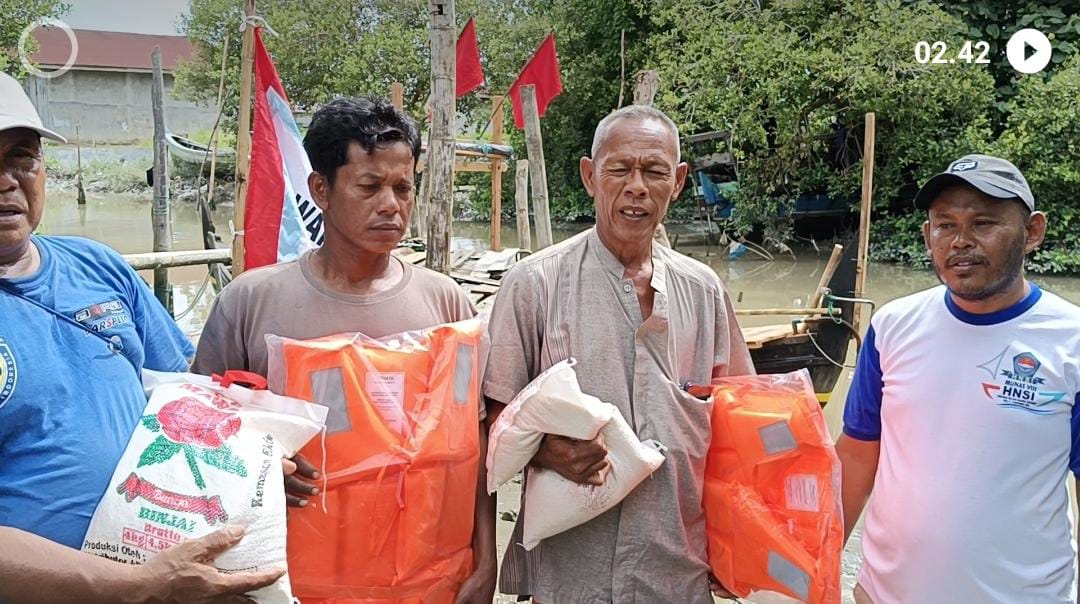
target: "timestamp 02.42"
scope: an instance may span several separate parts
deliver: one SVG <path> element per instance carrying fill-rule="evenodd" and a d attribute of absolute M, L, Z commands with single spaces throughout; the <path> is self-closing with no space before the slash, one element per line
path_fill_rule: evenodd
<path fill-rule="evenodd" d="M 942 41 L 920 41 L 915 44 L 914 55 L 915 61 L 920 64 L 945 64 L 962 63 L 989 64 L 990 43 L 983 41 L 965 41 L 958 51 L 950 48 L 947 43 Z"/>

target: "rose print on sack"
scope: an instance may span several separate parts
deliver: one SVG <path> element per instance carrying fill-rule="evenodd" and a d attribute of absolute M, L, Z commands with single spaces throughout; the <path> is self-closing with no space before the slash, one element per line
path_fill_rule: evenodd
<path fill-rule="evenodd" d="M 234 412 L 222 410 L 223 405 L 207 406 L 194 397 L 184 397 L 167 403 L 154 415 L 148 415 L 141 418 L 142 426 L 154 433 L 162 433 L 141 453 L 137 468 L 163 462 L 182 452 L 198 488 L 204 489 L 206 484 L 198 465 L 199 461 L 224 471 L 243 477 L 247 476 L 246 468 L 242 460 L 234 454 L 226 441 L 237 434 L 241 426 L 241 419 Z"/>

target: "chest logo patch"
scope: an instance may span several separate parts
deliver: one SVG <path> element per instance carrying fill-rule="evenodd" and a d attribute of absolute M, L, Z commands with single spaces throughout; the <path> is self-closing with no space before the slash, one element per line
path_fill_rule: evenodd
<path fill-rule="evenodd" d="M 12 396 L 15 390 L 17 383 L 18 372 L 14 356 L 8 343 L 2 338 L 0 338 L 0 408 L 2 408 Z"/>
<path fill-rule="evenodd" d="M 118 299 L 92 305 L 76 311 L 73 316 L 75 320 L 94 332 L 101 332 L 131 322 L 130 318 L 125 308 Z"/>
<path fill-rule="evenodd" d="M 1040 415 L 1049 414 L 1055 411 L 1049 405 L 1061 401 L 1067 393 L 1046 389 L 1046 378 L 1038 376 L 1043 364 L 1034 353 L 1027 351 L 1010 356 L 1007 346 L 1000 354 L 977 367 L 986 371 L 991 376 L 991 381 L 982 383 L 982 389 L 987 398 L 995 401 L 999 407 L 1017 409 Z"/>

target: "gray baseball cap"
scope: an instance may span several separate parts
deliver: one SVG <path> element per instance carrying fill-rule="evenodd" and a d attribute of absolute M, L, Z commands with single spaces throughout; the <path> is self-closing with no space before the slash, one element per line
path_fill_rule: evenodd
<path fill-rule="evenodd" d="M 17 128 L 24 128 L 36 131 L 39 135 L 62 143 L 67 142 L 62 136 L 44 127 L 38 114 L 19 82 L 9 75 L 0 72 L 0 131 Z"/>
<path fill-rule="evenodd" d="M 1034 197 L 1024 176 L 1014 164 L 1002 158 L 978 154 L 970 154 L 952 162 L 945 172 L 938 174 L 927 181 L 918 192 L 914 200 L 915 208 L 927 210 L 943 189 L 957 185 L 970 185 L 991 197 L 1001 199 L 1020 199 L 1031 211 L 1035 210 Z"/>

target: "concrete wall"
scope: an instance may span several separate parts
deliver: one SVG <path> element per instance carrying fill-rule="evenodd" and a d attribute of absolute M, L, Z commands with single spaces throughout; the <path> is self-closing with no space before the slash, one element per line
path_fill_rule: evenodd
<path fill-rule="evenodd" d="M 75 124 L 79 125 L 83 144 L 112 143 L 131 143 L 151 140 L 153 135 L 153 119 L 151 103 L 151 74 L 132 72 L 72 70 L 57 78 L 42 79 L 31 76 L 26 84 L 27 92 L 37 108 L 46 127 L 53 129 L 73 141 L 75 134 Z M 167 130 L 180 134 L 212 129 L 216 116 L 214 108 L 172 98 L 173 77 L 165 74 L 165 117 Z"/>

